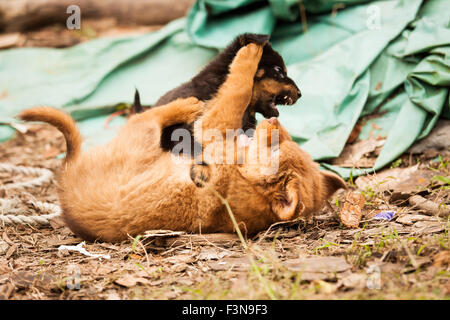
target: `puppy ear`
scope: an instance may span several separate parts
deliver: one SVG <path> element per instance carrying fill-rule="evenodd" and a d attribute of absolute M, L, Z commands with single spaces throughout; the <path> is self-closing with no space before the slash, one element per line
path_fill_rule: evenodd
<path fill-rule="evenodd" d="M 134 100 L 133 104 L 131 108 L 131 114 L 135 114 L 140 113 L 143 111 L 143 108 L 141 104 L 140 97 L 139 93 L 137 88 L 135 88 L 135 93 Z"/>
<path fill-rule="evenodd" d="M 325 199 L 327 199 L 339 189 L 344 188 L 342 189 L 347 189 L 347 186 L 345 182 L 341 177 L 334 173 L 327 171 L 323 171 L 321 172 L 323 179 L 323 185 L 325 192 Z"/>
<path fill-rule="evenodd" d="M 300 201 L 298 193 L 298 188 L 297 183 L 293 180 L 289 180 L 284 189 L 276 193 L 272 201 L 271 206 L 272 211 L 283 221 L 290 220 L 293 218 L 296 212 L 297 206 L 303 205 Z"/>
<path fill-rule="evenodd" d="M 240 36 L 239 39 L 241 46 L 245 46 L 251 43 L 255 43 L 257 44 L 264 45 L 268 43 L 270 38 L 270 35 L 260 34 L 253 34 L 247 33 Z"/>

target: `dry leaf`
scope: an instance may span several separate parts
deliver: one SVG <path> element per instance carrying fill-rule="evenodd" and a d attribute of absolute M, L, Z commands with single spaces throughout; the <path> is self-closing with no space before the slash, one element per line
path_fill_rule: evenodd
<path fill-rule="evenodd" d="M 338 290 L 337 289 L 338 286 L 334 284 L 332 284 L 322 280 L 314 280 L 313 282 L 312 280 L 311 286 L 313 286 L 315 291 L 319 293 L 329 294 L 333 293 Z"/>
<path fill-rule="evenodd" d="M 2 237 L 3 240 L 10 245 L 12 245 L 15 243 L 11 241 L 8 236 L 6 232 L 3 232 Z"/>
<path fill-rule="evenodd" d="M 372 137 L 365 140 L 361 140 L 356 142 L 352 144 L 347 144 L 344 148 L 339 157 L 333 160 L 331 164 L 344 167 L 361 167 L 359 168 L 373 167 L 376 160 L 377 153 L 385 143 L 386 139 L 379 139 Z"/>
<path fill-rule="evenodd" d="M 9 244 L 4 241 L 1 241 L 0 239 L 0 254 L 4 254 L 8 249 L 10 246 Z"/>
<path fill-rule="evenodd" d="M 0 287 L 0 300 L 5 300 L 9 299 L 13 292 L 15 288 L 15 287 L 13 284 L 9 283 L 8 284 L 2 285 Z"/>
<path fill-rule="evenodd" d="M 414 144 L 411 148 L 406 151 L 406 153 L 418 154 L 422 154 L 430 150 L 450 150 L 450 120 L 439 119 L 430 134 L 423 139 Z"/>
<path fill-rule="evenodd" d="M 141 260 L 143 257 L 137 254 L 135 254 L 131 253 L 130 255 L 129 253 L 129 257 L 134 260 Z"/>
<path fill-rule="evenodd" d="M 434 255 L 433 258 L 433 266 L 437 267 L 441 267 L 445 265 L 450 265 L 450 250 L 444 250 L 446 251 L 441 251 Z"/>
<path fill-rule="evenodd" d="M 217 251 L 216 249 L 208 247 L 204 248 L 203 247 L 197 257 L 197 259 L 202 260 L 218 260 L 231 255 L 231 253 L 224 251 Z"/>
<path fill-rule="evenodd" d="M 412 206 L 422 210 L 426 213 L 428 214 L 440 216 L 445 217 L 449 215 L 450 215 L 450 208 L 445 207 L 431 201 L 419 195 L 415 195 L 409 198 L 409 202 Z"/>
<path fill-rule="evenodd" d="M 193 256 L 189 254 L 179 254 L 165 259 L 164 261 L 170 263 L 175 264 L 186 263 L 190 263 L 194 261 L 195 260 Z"/>
<path fill-rule="evenodd" d="M 187 264 L 177 264 L 173 265 L 170 269 L 172 272 L 179 273 L 184 272 L 187 268 Z"/>
<path fill-rule="evenodd" d="M 66 226 L 62 218 L 60 217 L 56 217 L 50 220 L 50 226 L 55 230 Z"/>
<path fill-rule="evenodd" d="M 15 244 L 11 245 L 7 252 L 6 251 L 5 258 L 8 259 L 14 254 L 18 247 L 18 244 Z"/>
<path fill-rule="evenodd" d="M 385 170 L 380 172 L 375 175 L 361 176 L 356 179 L 355 183 L 360 190 L 365 190 L 369 188 L 375 191 L 381 192 L 391 190 L 404 193 L 411 193 L 419 191 L 426 187 L 430 184 L 430 180 L 434 174 L 432 171 L 419 169 L 418 165 L 406 168 L 397 168 Z"/>
<path fill-rule="evenodd" d="M 402 215 L 396 219 L 396 222 L 401 223 L 407 225 L 413 225 L 415 222 L 420 221 L 440 221 L 437 218 L 424 215 L 416 214 L 405 214 L 403 215 Z"/>
<path fill-rule="evenodd" d="M 126 287 L 132 287 L 140 283 L 145 285 L 146 284 L 150 284 L 150 281 L 147 279 L 140 277 L 135 277 L 131 275 L 126 275 L 114 281 L 117 284 Z"/>
<path fill-rule="evenodd" d="M 55 277 L 46 273 L 42 273 L 36 274 L 31 272 L 23 271 L 18 271 L 20 272 L 15 272 L 11 274 L 10 280 L 16 287 L 23 288 L 31 287 L 32 286 L 38 288 L 49 290 L 54 287 L 55 283 Z"/>
<path fill-rule="evenodd" d="M 312 272 L 325 273 L 332 272 L 330 273 L 338 272 L 342 272 L 347 270 L 351 268 L 351 264 L 350 266 L 343 257 L 325 256 L 314 256 L 310 257 L 304 257 L 296 259 L 290 259 L 286 260 L 284 264 L 292 271 L 302 272 Z"/>
<path fill-rule="evenodd" d="M 335 279 L 338 274 L 348 271 L 351 267 L 346 261 L 343 257 L 323 256 L 325 257 L 312 256 L 314 257 L 304 257 L 296 259 L 289 259 L 284 262 L 284 265 L 291 271 L 297 272 L 301 272 L 302 280 L 309 281 Z"/>
<path fill-rule="evenodd" d="M 177 237 L 185 234 L 187 233 L 182 231 L 162 230 L 146 230 L 145 233 L 144 237 L 146 238 L 161 237 Z"/>
<path fill-rule="evenodd" d="M 105 295 L 105 299 L 108 300 L 121 300 L 121 298 L 117 291 L 113 290 L 109 290 Z"/>
<path fill-rule="evenodd" d="M 414 224 L 414 228 L 419 229 L 415 232 L 418 234 L 428 234 L 437 233 L 443 231 L 445 228 L 445 223 L 437 221 L 419 221 Z"/>
<path fill-rule="evenodd" d="M 217 271 L 224 271 L 228 270 L 239 271 L 244 271 L 249 269 L 250 267 L 250 262 L 248 257 L 244 256 L 243 257 L 229 258 L 225 258 L 217 261 L 213 260 L 210 260 L 207 264 L 212 270 Z"/>
<path fill-rule="evenodd" d="M 342 278 L 341 282 L 340 280 L 340 285 L 346 288 L 359 289 L 361 289 L 365 287 L 368 279 L 368 275 L 366 275 L 358 273 L 352 273 L 347 276 Z"/>
<path fill-rule="evenodd" d="M 345 201 L 339 213 L 339 219 L 346 227 L 351 228 L 357 228 L 361 219 L 362 215 L 362 210 L 364 206 L 365 202 L 365 198 L 360 194 L 349 191 L 346 196 Z"/>

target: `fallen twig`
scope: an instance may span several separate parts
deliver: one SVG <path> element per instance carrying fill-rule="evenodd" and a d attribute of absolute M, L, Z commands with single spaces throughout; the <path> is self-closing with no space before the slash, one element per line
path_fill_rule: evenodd
<path fill-rule="evenodd" d="M 430 213 L 433 215 L 444 217 L 448 216 L 450 213 L 450 208 L 448 208 L 442 205 L 439 205 L 419 195 L 413 195 L 413 196 L 409 198 L 409 203 L 415 207 L 422 210 L 426 213 Z"/>

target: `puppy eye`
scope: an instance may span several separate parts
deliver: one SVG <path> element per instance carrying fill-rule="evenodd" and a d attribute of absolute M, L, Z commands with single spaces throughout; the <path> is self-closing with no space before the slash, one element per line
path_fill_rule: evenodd
<path fill-rule="evenodd" d="M 274 69 L 275 71 L 278 75 L 279 76 L 282 78 L 286 77 L 284 76 L 282 68 L 278 67 L 280 66 L 275 66 Z"/>

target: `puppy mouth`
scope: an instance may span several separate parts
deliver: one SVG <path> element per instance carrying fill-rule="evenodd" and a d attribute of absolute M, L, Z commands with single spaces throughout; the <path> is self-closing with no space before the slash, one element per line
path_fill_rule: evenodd
<path fill-rule="evenodd" d="M 274 104 L 279 105 L 291 105 L 295 102 L 293 98 L 291 96 L 287 95 L 277 95 L 276 97 L 275 95 L 274 101 L 273 99 Z"/>
<path fill-rule="evenodd" d="M 256 110 L 259 112 L 267 119 L 269 119 L 273 117 L 277 117 L 279 116 L 279 112 L 277 106 L 278 105 L 290 105 L 294 104 L 294 100 L 291 96 L 282 94 L 281 95 L 277 95 L 273 97 L 271 101 L 270 101 L 264 105 L 260 106 L 260 110 Z"/>
<path fill-rule="evenodd" d="M 272 117 L 277 117 L 279 116 L 279 112 L 277 108 L 277 103 L 275 98 L 273 101 L 269 102 L 267 108 L 261 112 L 263 116 L 267 119 L 271 118 Z"/>
<path fill-rule="evenodd" d="M 245 114 L 243 120 L 243 127 L 244 131 L 250 128 L 255 128 L 256 124 L 256 119 L 254 113 L 257 112 L 261 113 L 265 117 L 263 118 L 269 119 L 273 117 L 278 117 L 279 113 L 277 105 L 293 105 L 297 100 L 288 94 L 282 93 L 274 96 L 267 101 L 259 101 L 259 103 L 256 103 L 257 107 L 252 111 L 248 109 Z"/>

